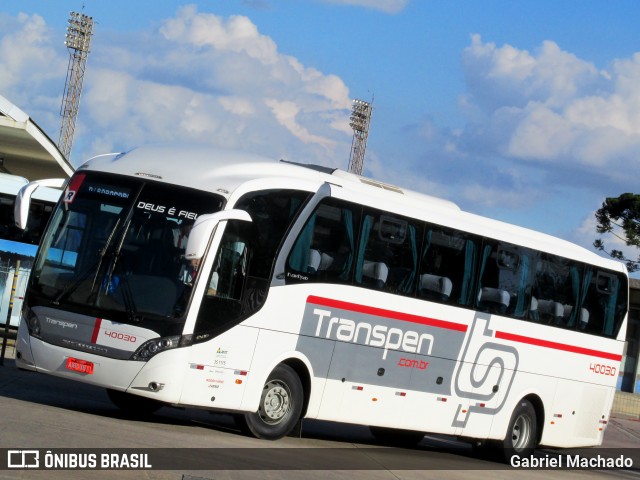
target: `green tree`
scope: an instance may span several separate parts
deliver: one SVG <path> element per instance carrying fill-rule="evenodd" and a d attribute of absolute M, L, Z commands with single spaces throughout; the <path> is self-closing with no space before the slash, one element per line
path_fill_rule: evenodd
<path fill-rule="evenodd" d="M 634 246 L 640 248 L 640 194 L 625 193 L 617 197 L 606 198 L 601 208 L 597 210 L 595 216 L 598 223 L 596 228 L 599 234 L 609 233 L 621 239 L 629 246 Z M 598 239 L 594 241 L 594 247 L 609 254 L 612 257 L 626 262 L 629 272 L 640 270 L 640 256 L 635 260 L 627 259 L 620 250 L 616 250 L 606 251 L 603 239 Z"/>

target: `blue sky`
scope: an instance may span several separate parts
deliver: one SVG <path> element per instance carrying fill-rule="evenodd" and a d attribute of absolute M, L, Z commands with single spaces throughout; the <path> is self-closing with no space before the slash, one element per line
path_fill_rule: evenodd
<path fill-rule="evenodd" d="M 365 164 L 366 176 L 452 200 L 463 209 L 563 237 L 589 248 L 596 237 L 593 214 L 605 197 L 635 190 L 640 169 L 640 7 L 636 1 L 565 1 L 309 0 L 122 1 L 0 0 L 0 94 L 14 102 L 57 140 L 60 123 L 59 113 L 68 59 L 63 43 L 68 13 L 82 9 L 96 21 L 71 161 L 77 165 L 94 154 L 125 150 L 143 143 L 182 141 L 236 148 L 292 160 L 347 168 L 351 140 L 348 118 L 352 98 L 375 101 Z M 611 238 L 607 246 L 621 248 Z"/>

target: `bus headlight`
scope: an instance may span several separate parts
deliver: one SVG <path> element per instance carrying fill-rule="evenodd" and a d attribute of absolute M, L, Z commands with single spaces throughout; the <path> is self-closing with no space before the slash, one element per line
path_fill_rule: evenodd
<path fill-rule="evenodd" d="M 134 353 L 131 358 L 132 360 L 147 361 L 157 354 L 167 350 L 173 349 L 179 347 L 181 336 L 171 336 L 169 337 L 161 337 L 150 340 L 141 345 Z"/>
<path fill-rule="evenodd" d="M 25 307 L 22 312 L 22 320 L 20 321 L 26 322 L 27 327 L 30 335 L 37 338 L 41 338 L 41 329 L 40 322 L 36 314 L 29 308 Z"/>

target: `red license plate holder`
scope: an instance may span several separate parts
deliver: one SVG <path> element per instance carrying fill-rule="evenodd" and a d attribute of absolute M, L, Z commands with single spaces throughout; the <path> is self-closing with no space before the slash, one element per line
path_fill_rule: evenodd
<path fill-rule="evenodd" d="M 80 373 L 89 374 L 94 374 L 94 363 L 84 360 L 73 358 L 67 358 L 65 365 L 66 369 Z"/>

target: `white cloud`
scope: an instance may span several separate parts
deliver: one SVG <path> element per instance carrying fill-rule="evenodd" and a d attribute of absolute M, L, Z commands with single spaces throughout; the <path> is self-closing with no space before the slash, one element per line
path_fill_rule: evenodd
<path fill-rule="evenodd" d="M 575 140 L 576 132 L 572 131 L 571 124 L 562 116 L 540 103 L 530 103 L 523 109 L 519 110 L 508 116 L 510 121 L 518 114 L 520 122 L 515 125 L 511 133 L 508 143 L 502 152 L 510 157 L 521 158 L 531 158 L 543 161 L 553 160 L 561 156 L 568 155 Z"/>
<path fill-rule="evenodd" d="M 234 96 L 227 96 L 225 97 L 220 97 L 218 101 L 223 108 L 227 111 L 236 115 L 245 116 L 250 116 L 256 113 L 256 111 L 250 100 L 245 98 Z"/>
<path fill-rule="evenodd" d="M 463 52 L 463 64 L 468 90 L 462 101 L 470 120 L 457 142 L 462 151 L 482 151 L 487 158 L 496 157 L 529 164 L 535 164 L 557 183 L 575 184 L 583 174 L 599 177 L 601 182 L 615 183 L 623 180 L 630 167 L 640 168 L 640 53 L 628 59 L 615 60 L 607 71 L 597 69 L 593 64 L 563 50 L 554 42 L 546 41 L 533 53 L 508 45 L 499 47 L 492 43 L 483 42 L 479 35 L 473 35 L 470 46 Z M 575 176 L 566 178 L 566 172 L 575 170 Z"/>
<path fill-rule="evenodd" d="M 50 103 L 43 99 L 43 96 L 50 95 L 56 87 L 62 92 L 67 64 L 66 51 L 54 49 L 52 45 L 52 32 L 40 15 L 33 15 L 19 14 L 17 18 L 3 15 L 0 19 L 0 93 L 19 106 L 31 101 L 33 92 L 38 92 L 39 100 L 38 104 Z M 26 112 L 32 115 L 40 110 L 36 109 Z"/>
<path fill-rule="evenodd" d="M 249 18 L 242 16 L 222 17 L 197 10 L 194 5 L 179 8 L 175 16 L 167 19 L 155 30 L 129 33 L 126 37 L 113 32 L 104 32 L 94 37 L 88 62 L 72 160 L 77 164 L 94 154 L 125 149 L 144 143 L 167 142 L 195 142 L 259 152 L 274 157 L 286 156 L 293 159 L 318 163 L 346 163 L 351 133 L 345 126 L 351 104 L 348 88 L 339 77 L 305 65 L 294 57 L 280 53 L 274 40 L 262 34 Z M 41 17 L 21 15 L 16 17 L 0 14 L 0 91 L 36 119 L 52 134 L 56 133 L 60 120 L 57 116 L 63 90 L 68 58 L 67 53 Z M 38 96 L 28 95 L 36 90 Z"/>
<path fill-rule="evenodd" d="M 83 106 L 88 105 L 91 122 L 102 130 L 118 122 L 126 121 L 133 98 L 131 90 L 135 79 L 127 73 L 103 68 L 99 69 L 94 68 L 91 72 L 91 82 L 83 97 Z"/>
<path fill-rule="evenodd" d="M 540 102 L 551 107 L 562 107 L 573 99 L 595 90 L 604 84 L 606 76 L 591 64 L 578 58 L 574 55 L 561 50 L 555 42 L 545 40 L 534 56 L 526 50 L 521 50 L 509 45 L 498 47 L 493 43 L 484 43 L 478 34 L 471 36 L 471 45 L 463 51 L 463 67 L 470 94 L 476 103 L 489 111 L 505 106 L 523 106 L 530 102 Z"/>
<path fill-rule="evenodd" d="M 259 34 L 257 27 L 246 16 L 232 16 L 227 19 L 212 14 L 198 13 L 196 5 L 190 5 L 180 9 L 176 18 L 167 20 L 159 31 L 169 40 L 197 47 L 210 47 L 218 51 L 241 53 L 259 61 L 264 64 L 273 64 L 279 59 L 275 42 L 269 37 Z"/>
<path fill-rule="evenodd" d="M 297 138 L 306 143 L 315 143 L 330 149 L 334 146 L 334 143 L 328 139 L 312 134 L 298 122 L 297 117 L 301 110 L 299 106 L 290 101 L 281 101 L 274 99 L 266 99 L 265 103 L 270 107 L 276 120 L 288 130 Z"/>
<path fill-rule="evenodd" d="M 145 48 L 147 53 L 126 64 L 137 64 L 134 83 L 143 83 L 143 87 L 134 88 L 135 96 L 128 98 L 126 92 L 119 95 L 130 103 L 129 114 L 162 127 L 157 129 L 150 125 L 145 129 L 153 140 L 165 126 L 165 119 L 175 121 L 181 128 L 166 133 L 165 137 L 184 135 L 186 140 L 192 139 L 225 146 L 258 150 L 271 155 L 310 156 L 311 160 L 322 162 L 320 156 L 345 155 L 349 139 L 343 126 L 336 118 L 347 118 L 350 105 L 349 92 L 343 81 L 335 75 L 326 75 L 314 68 L 306 67 L 296 58 L 279 53 L 274 40 L 260 33 L 248 17 L 236 16 L 224 18 L 208 13 L 199 13 L 194 5 L 180 8 L 175 17 L 166 20 Z M 112 115 L 96 108 L 92 114 L 105 118 Z M 162 48 L 154 48 L 153 43 L 160 43 Z M 116 66 L 109 64 L 108 68 L 116 70 Z M 103 60 L 112 56 L 106 53 Z M 168 99 L 175 99 L 168 105 Z"/>

